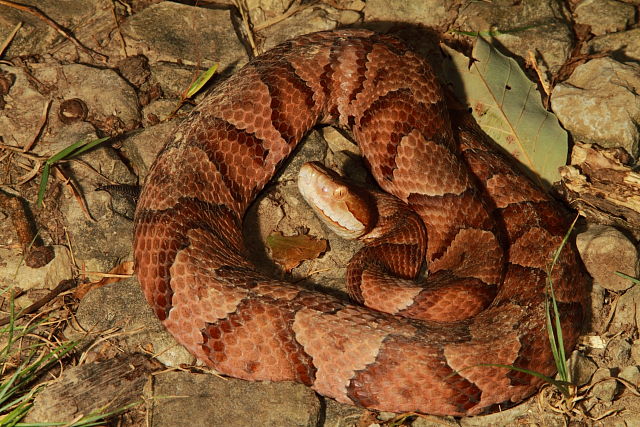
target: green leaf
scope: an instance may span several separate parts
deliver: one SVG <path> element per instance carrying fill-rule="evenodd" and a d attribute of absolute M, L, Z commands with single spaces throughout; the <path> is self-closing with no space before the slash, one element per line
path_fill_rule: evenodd
<path fill-rule="evenodd" d="M 535 84 L 530 81 L 514 60 L 503 55 L 482 38 L 478 38 L 473 49 L 473 61 L 469 66 L 469 58 L 458 52 L 445 46 L 442 47 L 451 55 L 451 61 L 444 61 L 444 77 L 452 87 L 457 98 L 471 109 L 474 117 L 482 129 L 544 183 L 549 184 L 560 179 L 558 167 L 565 165 L 567 156 L 567 133 L 561 128 L 555 115 L 547 111 L 543 106 Z"/>
<path fill-rule="evenodd" d="M 213 75 L 219 66 L 218 62 L 211 67 L 200 75 L 192 84 L 187 91 L 186 96 L 187 99 L 193 96 L 208 82 Z"/>

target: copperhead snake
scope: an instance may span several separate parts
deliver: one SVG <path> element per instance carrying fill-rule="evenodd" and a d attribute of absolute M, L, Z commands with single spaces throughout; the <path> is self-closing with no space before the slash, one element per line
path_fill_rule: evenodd
<path fill-rule="evenodd" d="M 478 364 L 508 364 L 550 375 L 555 371 L 545 328 L 544 305 L 547 266 L 568 228 L 565 210 L 533 184 L 473 128 L 451 122 L 441 88 L 429 64 L 394 38 L 364 30 L 342 30 L 302 35 L 260 55 L 214 89 L 181 125 L 159 154 L 148 175 L 136 210 L 134 249 L 137 275 L 149 303 L 166 328 L 196 357 L 223 374 L 248 380 L 298 381 L 337 401 L 393 412 L 411 411 L 444 415 L 473 415 L 493 411 L 500 405 L 521 401 L 536 390 L 541 380 L 516 371 Z M 349 302 L 264 275 L 246 259 L 241 229 L 244 212 L 309 129 L 320 122 L 349 128 L 381 189 L 395 196 L 393 203 L 410 205 L 411 211 L 388 211 L 378 205 L 381 224 L 348 271 L 349 292 L 357 301 Z M 587 277 L 572 243 L 565 248 L 552 274 L 567 351 L 574 347 L 584 317 Z M 427 261 L 429 276 L 426 282 L 415 281 L 422 261 Z"/>

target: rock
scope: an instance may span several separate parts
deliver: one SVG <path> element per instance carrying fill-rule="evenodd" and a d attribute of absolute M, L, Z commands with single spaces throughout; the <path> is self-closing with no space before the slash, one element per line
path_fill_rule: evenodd
<path fill-rule="evenodd" d="M 513 408 L 506 410 L 483 416 L 465 417 L 460 420 L 460 427 L 474 427 L 495 426 L 518 425 L 518 419 L 526 416 L 526 414 L 532 407 L 536 403 L 532 400 L 529 400 Z"/>
<path fill-rule="evenodd" d="M 574 15 L 576 23 L 590 25 L 591 31 L 594 35 L 602 35 L 607 33 L 611 33 L 623 30 L 633 23 L 635 19 L 635 9 L 633 5 L 614 0 L 584 0 L 577 4 L 574 10 Z"/>
<path fill-rule="evenodd" d="M 127 19 L 121 26 L 121 31 L 127 40 L 127 44 L 134 54 L 143 54 L 153 63 L 163 61 L 201 66 L 205 69 L 219 62 L 219 71 L 232 72 L 249 60 L 244 48 L 238 39 L 231 23 L 229 10 L 208 9 L 190 6 L 167 1 L 163 1 L 148 7 Z M 192 28 L 198 28 L 196 37 L 193 33 Z"/>
<path fill-rule="evenodd" d="M 100 186 L 112 183 L 135 184 L 136 180 L 117 152 L 109 146 L 105 145 L 79 155 L 80 162 L 71 162 L 68 166 L 68 172 L 75 182 L 75 187 L 86 204 L 87 213 L 71 191 L 64 191 L 57 202 L 72 236 L 75 254 L 75 260 L 88 271 L 108 271 L 124 259 L 130 256 L 131 248 L 132 221 L 123 216 L 120 211 L 112 208 L 110 193 L 95 190 Z M 55 147 L 54 152 L 64 147 Z M 94 173 L 101 170 L 101 174 Z"/>
<path fill-rule="evenodd" d="M 627 330 L 628 331 L 635 330 L 640 324 L 640 287 L 636 285 L 631 288 L 618 298 L 617 304 L 615 308 L 615 312 L 610 325 L 609 330 L 616 332 Z"/>
<path fill-rule="evenodd" d="M 548 73 L 556 73 L 569 57 L 573 43 L 572 32 L 566 21 L 560 18 L 569 13 L 562 2 L 558 2 L 551 0 L 523 0 L 506 7 L 505 3 L 493 2 L 469 2 L 460 10 L 457 18 L 452 27 L 460 30 L 472 32 L 498 30 L 503 32 L 494 37 L 495 42 L 522 59 L 521 64 L 529 58 L 530 52 L 541 56 L 538 66 Z"/>
<path fill-rule="evenodd" d="M 411 23 L 434 28 L 446 28 L 455 18 L 455 14 L 458 3 L 452 0 L 404 1 L 406 0 L 368 0 L 364 9 L 365 21 L 374 23 L 381 22 L 386 22 L 391 23 L 396 22 Z"/>
<path fill-rule="evenodd" d="M 579 386 L 588 384 L 596 371 L 598 369 L 596 364 L 591 360 L 578 351 L 574 351 L 571 356 L 569 362 L 569 371 L 574 382 Z"/>
<path fill-rule="evenodd" d="M 604 358 L 606 365 L 612 369 L 617 369 L 621 366 L 627 366 L 633 363 L 631 356 L 631 347 L 630 339 L 629 339 L 621 334 L 609 340 L 605 351 Z"/>
<path fill-rule="evenodd" d="M 63 369 L 62 375 L 46 386 L 44 390 L 38 393 L 35 399 L 33 408 L 29 413 L 26 419 L 28 423 L 43 422 L 47 424 L 55 422 L 74 424 L 71 420 L 80 418 L 94 412 L 105 413 L 116 411 L 125 406 L 136 401 L 142 402 L 141 396 L 145 384 L 153 371 L 159 368 L 159 364 L 140 354 L 133 354 L 125 355 L 121 354 L 113 358 Z"/>
<path fill-rule="evenodd" d="M 196 71 L 193 68 L 178 64 L 165 62 L 160 62 L 150 65 L 152 76 L 160 85 L 164 97 L 179 100 L 183 92 L 189 87 L 191 83 L 197 75 Z M 211 81 L 215 83 L 220 78 L 214 75 Z"/>
<path fill-rule="evenodd" d="M 133 55 L 135 56 L 130 56 L 118 62 L 117 67 L 120 75 L 128 81 L 132 85 L 137 88 L 140 88 L 147 80 L 151 74 L 148 59 L 143 55 Z"/>
<path fill-rule="evenodd" d="M 259 25 L 265 21 L 280 16 L 286 12 L 290 7 L 294 7 L 288 0 L 246 0 L 244 4 L 251 18 L 251 22 L 254 26 Z"/>
<path fill-rule="evenodd" d="M 150 126 L 140 132 L 133 134 L 122 142 L 122 150 L 137 171 L 141 182 L 144 182 L 144 178 L 156 157 L 159 152 L 171 136 L 174 135 L 181 120 L 172 120 L 160 123 L 154 126 Z"/>
<path fill-rule="evenodd" d="M 60 101 L 56 100 L 52 103 L 49 113 L 48 134 L 56 133 L 67 124 L 61 123 L 57 113 L 61 100 L 78 99 L 86 104 L 87 112 L 86 121 L 109 135 L 116 135 L 135 128 L 139 125 L 141 119 L 137 95 L 132 86 L 113 70 L 109 69 L 100 69 L 80 64 L 68 64 L 62 65 L 52 62 L 37 64 L 31 64 L 31 71 L 34 77 L 44 86 L 41 90 L 45 91 L 49 88 L 55 88 L 54 94 Z M 76 141 L 66 141 L 66 145 Z"/>
<path fill-rule="evenodd" d="M 596 37 L 589 41 L 583 50 L 583 53 L 590 54 L 601 52 L 608 52 L 608 56 L 620 62 L 627 62 L 631 61 L 640 62 L 640 28 L 636 28 L 628 30 Z"/>
<path fill-rule="evenodd" d="M 219 378 L 215 376 L 182 372 L 168 372 L 154 376 L 153 394 L 158 397 L 152 400 L 152 415 L 154 427 L 193 426 L 236 426 L 241 427 L 254 425 L 267 426 L 285 426 L 318 427 L 321 417 L 321 406 L 314 392 L 310 389 L 300 384 L 288 382 L 250 382 L 229 378 Z M 176 396 L 169 399 L 165 396 Z"/>
<path fill-rule="evenodd" d="M 22 26 L 3 56 L 7 58 L 39 54 L 44 55 L 51 54 L 60 59 L 78 60 L 78 51 L 72 43 L 63 39 L 57 31 L 42 20 L 32 14 L 2 5 L 0 9 L 0 40 L 5 40 L 16 24 L 21 21 Z M 59 0 L 24 0 L 19 3 L 35 6 L 58 24 L 67 29 L 73 29 L 73 34 L 87 47 L 98 48 L 99 33 L 105 26 L 96 23 L 104 24 L 109 19 L 113 24 L 113 6 L 105 4 L 99 0 L 66 0 L 62 8 Z M 114 30 L 111 23 L 110 31 Z M 84 60 L 89 58 L 83 55 Z M 51 49 L 55 45 L 57 49 Z"/>
<path fill-rule="evenodd" d="M 260 31 L 261 36 L 265 38 L 265 42 L 260 46 L 262 51 L 268 50 L 276 45 L 296 36 L 318 31 L 332 30 L 341 25 L 343 19 L 347 18 L 348 13 L 341 11 L 321 2 L 320 2 L 311 7 L 306 7 L 289 17 L 289 19 L 275 23 L 265 28 Z M 359 14 L 355 19 L 359 19 Z"/>
<path fill-rule="evenodd" d="M 614 399 L 618 388 L 617 381 L 610 378 L 612 377 L 610 369 L 606 368 L 600 368 L 594 373 L 592 380 L 593 384 L 595 384 L 592 388 L 592 394 L 601 401 L 610 402 Z"/>
<path fill-rule="evenodd" d="M 366 417 L 371 413 L 367 410 L 350 405 L 340 403 L 332 399 L 326 398 L 321 398 L 326 408 L 326 413 L 324 422 L 321 426 L 350 427 L 360 425 L 359 421 Z"/>
<path fill-rule="evenodd" d="M 458 422 L 455 417 L 447 417 L 425 416 L 419 416 L 411 423 L 411 427 L 458 427 L 464 425 L 462 421 Z"/>
<path fill-rule="evenodd" d="M 154 354 L 156 359 L 168 366 L 178 366 L 182 364 L 192 364 L 194 359 L 165 329 L 153 313 L 150 307 L 145 300 L 137 280 L 129 279 L 91 290 L 82 300 L 78 307 L 76 318 L 81 327 L 92 334 L 96 334 L 116 327 L 123 333 L 119 339 L 119 344 L 124 349 L 133 352 L 143 348 Z M 85 333 L 80 333 L 68 327 L 64 334 L 71 339 L 80 339 L 85 337 Z"/>
<path fill-rule="evenodd" d="M 24 291 L 44 289 L 53 289 L 63 280 L 69 280 L 73 278 L 72 264 L 69 251 L 65 246 L 53 245 L 55 256 L 51 262 L 40 268 L 32 268 L 25 265 L 22 254 L 15 250 L 11 250 L 0 248 L 0 276 L 4 289 L 9 289 L 15 287 Z M 18 306 L 17 311 L 35 302 L 27 292 L 22 296 L 16 299 Z"/>
<path fill-rule="evenodd" d="M 609 58 L 597 58 L 577 67 L 569 79 L 555 87 L 552 94 L 552 108 L 565 128 L 574 134 L 575 138 L 597 143 L 605 147 L 624 147 L 633 157 L 639 154 L 638 146 L 640 135 L 637 124 L 640 120 L 640 65 L 624 64 Z"/>
<path fill-rule="evenodd" d="M 39 129 L 39 122 L 49 98 L 38 91 L 38 87 L 31 84 L 27 74 L 21 68 L 0 64 L 0 74 L 6 77 L 8 91 L 3 95 L 4 107 L 0 111 L 0 139 L 11 145 L 23 147 L 33 141 Z"/>
<path fill-rule="evenodd" d="M 626 366 L 619 371 L 618 377 L 623 379 L 627 381 L 633 385 L 637 387 L 640 383 L 640 369 L 636 366 Z"/>
<path fill-rule="evenodd" d="M 585 232 L 578 234 L 576 241 L 577 247 L 587 270 L 593 278 L 595 283 L 609 290 L 618 291 L 628 289 L 633 283 L 629 280 L 616 275 L 616 271 L 632 276 L 637 275 L 638 252 L 634 244 L 622 233 L 613 227 L 595 224 L 589 225 Z"/>
<path fill-rule="evenodd" d="M 640 340 L 636 340 L 632 343 L 631 350 L 631 356 L 635 365 L 640 365 Z"/>

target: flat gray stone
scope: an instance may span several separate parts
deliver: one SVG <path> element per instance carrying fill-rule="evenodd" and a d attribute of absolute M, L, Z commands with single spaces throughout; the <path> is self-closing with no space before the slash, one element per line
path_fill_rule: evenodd
<path fill-rule="evenodd" d="M 143 348 L 152 351 L 158 361 L 169 366 L 177 366 L 183 363 L 190 364 L 196 359 L 188 353 L 186 349 L 177 343 L 155 316 L 146 301 L 136 279 L 129 279 L 91 290 L 80 302 L 76 316 L 78 322 L 84 330 L 93 335 L 116 327 L 123 333 L 119 339 L 121 348 L 133 352 Z M 71 339 L 82 339 L 85 334 L 68 328 L 64 334 Z"/>
<path fill-rule="evenodd" d="M 231 22 L 229 10 L 208 9 L 164 1 L 150 6 L 129 18 L 121 27 L 128 44 L 135 54 L 144 54 L 153 63 L 160 61 L 197 65 L 205 69 L 216 63 L 220 63 L 219 70 L 235 69 L 247 62 L 248 57 L 243 46 L 237 38 Z"/>
<path fill-rule="evenodd" d="M 607 289 L 615 291 L 623 291 L 634 285 L 631 281 L 615 274 L 618 271 L 633 277 L 637 274 L 638 252 L 634 244 L 621 232 L 613 227 L 596 224 L 588 226 L 587 230 L 577 236 L 576 243 L 582 259 L 589 273 L 597 284 Z"/>
<path fill-rule="evenodd" d="M 615 0 L 584 0 L 577 4 L 574 10 L 574 15 L 576 23 L 590 25 L 591 31 L 594 35 L 600 35 L 624 30 L 635 21 L 635 9 L 633 5 Z"/>
<path fill-rule="evenodd" d="M 494 36 L 495 43 L 521 58 L 521 63 L 529 58 L 529 52 L 540 55 L 541 59 L 538 64 L 541 69 L 554 74 L 569 57 L 573 44 L 573 38 L 571 28 L 564 18 L 569 12 L 562 3 L 552 0 L 524 0 L 507 6 L 500 2 L 469 2 L 459 10 L 459 15 L 452 27 L 463 31 L 482 32 L 497 30 L 503 32 Z"/>
<path fill-rule="evenodd" d="M 19 31 L 4 55 L 5 59 L 17 56 L 39 54 L 49 54 L 58 55 L 60 42 L 64 40 L 62 36 L 49 25 L 34 15 L 0 4 L 0 40 L 5 40 L 17 23 L 22 22 L 22 27 Z M 96 33 L 96 22 L 99 22 L 98 16 L 107 16 L 106 12 L 110 12 L 110 19 L 113 19 L 112 6 L 107 6 L 100 0 L 21 0 L 19 3 L 36 7 L 47 16 L 63 27 L 73 30 L 75 36 L 86 46 L 91 46 L 93 41 L 88 35 Z M 71 42 L 66 42 L 72 47 L 76 49 Z M 58 48 L 52 51 L 53 45 Z M 62 8 L 60 3 L 65 3 Z"/>
<path fill-rule="evenodd" d="M 553 110 L 564 127 L 578 139 L 588 142 L 594 142 L 605 147 L 623 147 L 633 156 L 638 156 L 639 149 L 640 132 L 637 125 L 640 121 L 640 65 L 620 63 L 610 58 L 597 58 L 577 67 L 569 79 L 554 88 L 551 99 Z"/>
<path fill-rule="evenodd" d="M 631 61 L 640 62 L 640 28 L 635 28 L 627 31 L 618 32 L 595 37 L 587 43 L 583 53 L 591 53 L 608 52 L 608 55 L 620 62 L 626 62 Z"/>
<path fill-rule="evenodd" d="M 228 427 L 265 426 L 318 427 L 321 417 L 321 405 L 315 393 L 303 385 L 290 382 L 251 382 L 227 378 L 221 378 L 211 375 L 180 372 L 168 372 L 154 376 L 153 395 L 158 397 L 152 399 L 152 423 L 153 427 L 196 426 L 224 426 Z"/>
<path fill-rule="evenodd" d="M 50 126 L 59 127 L 65 126 L 60 122 L 57 112 L 61 101 L 77 98 L 83 101 L 87 107 L 87 116 L 86 120 L 109 135 L 116 135 L 135 128 L 139 125 L 141 119 L 137 95 L 132 86 L 127 82 L 115 71 L 111 69 L 102 69 L 81 64 L 60 64 L 52 62 L 31 65 L 33 75 L 47 88 L 55 88 L 56 100 L 52 103 L 50 111 L 51 122 Z M 67 141 L 68 144 L 76 141 Z"/>
<path fill-rule="evenodd" d="M 608 402 L 612 401 L 616 394 L 618 387 L 618 382 L 610 377 L 612 377 L 610 369 L 606 368 L 600 368 L 593 375 L 592 381 L 595 385 L 591 389 L 593 395 L 600 400 Z"/>
<path fill-rule="evenodd" d="M 365 22 L 387 22 L 391 23 L 396 22 L 411 23 L 429 27 L 445 27 L 455 19 L 458 2 L 453 0 L 437 0 L 417 1 L 395 0 L 368 0 L 363 11 L 365 15 Z"/>

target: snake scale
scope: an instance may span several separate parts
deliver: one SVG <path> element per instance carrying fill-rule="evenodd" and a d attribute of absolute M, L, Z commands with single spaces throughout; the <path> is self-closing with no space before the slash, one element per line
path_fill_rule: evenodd
<path fill-rule="evenodd" d="M 323 395 L 345 403 L 394 412 L 410 411 L 446 415 L 476 415 L 525 399 L 537 389 L 541 380 L 520 372 L 481 364 L 508 364 L 550 375 L 555 371 L 545 327 L 545 287 L 550 256 L 558 248 L 568 228 L 565 210 L 519 171 L 472 127 L 451 123 L 441 87 L 428 63 L 395 38 L 363 30 L 338 30 L 301 36 L 271 49 L 216 86 L 170 138 L 150 170 L 136 210 L 134 249 L 137 275 L 149 304 L 168 330 L 199 359 L 223 374 L 248 380 L 299 381 Z M 351 131 L 380 187 L 411 207 L 412 212 L 393 221 L 401 226 L 359 253 L 348 275 L 360 286 L 349 289 L 357 302 L 350 302 L 264 275 L 246 259 L 241 229 L 244 212 L 309 129 L 319 123 L 338 125 Z M 572 243 L 565 247 L 552 274 L 567 351 L 575 345 L 584 318 L 587 277 Z M 429 276 L 425 283 L 414 282 L 420 268 L 405 264 L 417 255 L 428 263 Z M 379 286 L 396 282 L 409 285 L 394 293 Z"/>

